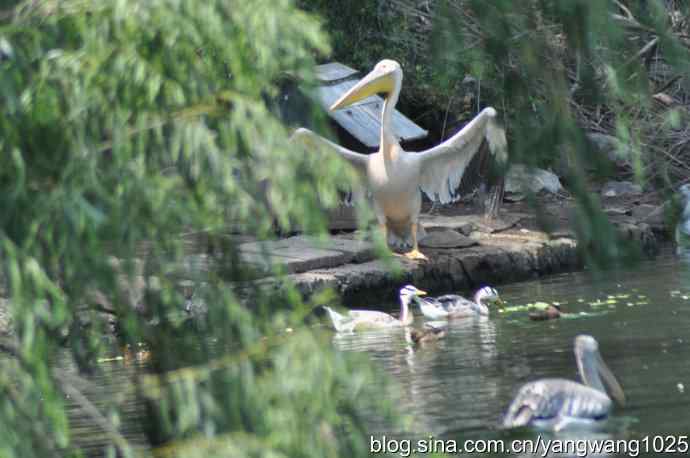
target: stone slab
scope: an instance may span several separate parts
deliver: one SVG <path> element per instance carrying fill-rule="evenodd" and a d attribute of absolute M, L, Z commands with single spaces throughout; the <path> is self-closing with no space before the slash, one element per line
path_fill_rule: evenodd
<path fill-rule="evenodd" d="M 452 230 L 438 230 L 427 232 L 426 236 L 418 242 L 421 248 L 462 248 L 477 245 L 479 242 L 456 231 Z"/>
<path fill-rule="evenodd" d="M 639 224 L 640 222 L 649 224 L 654 230 L 663 230 L 665 222 L 664 220 L 665 206 L 663 205 L 657 205 L 641 204 L 632 208 L 632 215 Z"/>
<path fill-rule="evenodd" d="M 464 248 L 427 249 L 425 252 L 429 258 L 429 262 L 415 262 L 396 257 L 392 262 L 398 266 L 394 268 L 380 260 L 345 265 L 294 274 L 289 277 L 306 296 L 326 287 L 331 288 L 345 295 L 354 295 L 378 289 L 384 292 L 398 288 L 407 281 L 423 288 L 465 289 L 481 283 L 495 284 L 532 278 L 544 274 L 561 272 L 581 267 L 581 261 L 577 254 L 577 244 L 575 240 L 564 238 L 549 241 L 547 236 L 531 239 L 521 240 L 497 235 L 482 240 L 480 245 Z"/>
<path fill-rule="evenodd" d="M 456 231 L 464 235 L 468 235 L 475 229 L 474 220 L 477 218 L 473 215 L 453 216 L 447 216 L 422 214 L 419 219 L 427 232 L 432 232 L 438 230 L 451 230 Z"/>
<path fill-rule="evenodd" d="M 480 215 L 466 215 L 452 216 L 432 215 L 424 214 L 420 215 L 420 221 L 427 232 L 431 232 L 443 230 L 452 230 L 468 236 L 475 231 L 491 233 L 503 231 L 512 227 L 521 221 L 524 215 L 514 213 L 509 214 L 504 214 L 495 219 L 487 219 Z"/>
<path fill-rule="evenodd" d="M 284 266 L 288 273 L 294 273 L 341 265 L 353 262 L 363 262 L 374 258 L 373 245 L 368 242 L 343 238 L 335 237 L 322 241 L 305 236 L 296 236 L 280 240 L 244 243 L 238 247 L 242 259 L 262 270 L 268 270 L 271 264 L 276 264 Z"/>

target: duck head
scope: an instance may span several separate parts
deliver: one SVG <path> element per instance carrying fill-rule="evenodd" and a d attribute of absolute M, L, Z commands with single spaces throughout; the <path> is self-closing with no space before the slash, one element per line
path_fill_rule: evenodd
<path fill-rule="evenodd" d="M 424 291 L 419 289 L 412 285 L 406 285 L 400 289 L 399 294 L 401 306 L 400 316 L 400 320 L 404 323 L 408 324 L 412 322 L 412 314 L 409 309 L 409 305 L 411 301 L 419 297 L 428 294 Z"/>
<path fill-rule="evenodd" d="M 494 305 L 498 306 L 502 308 L 504 305 L 504 303 L 500 296 L 498 292 L 495 288 L 488 286 L 484 286 L 477 291 L 474 296 L 474 302 L 481 305 Z"/>

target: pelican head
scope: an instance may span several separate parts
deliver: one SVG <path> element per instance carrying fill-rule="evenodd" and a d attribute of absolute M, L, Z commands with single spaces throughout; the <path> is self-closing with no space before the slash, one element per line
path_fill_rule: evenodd
<path fill-rule="evenodd" d="M 599 352 L 599 347 L 597 342 L 592 336 L 586 335 L 578 335 L 575 340 L 575 354 L 579 372 L 584 384 L 606 393 L 605 386 L 610 394 L 620 405 L 625 405 L 625 398 L 623 390 L 615 377 L 604 361 Z"/>
<path fill-rule="evenodd" d="M 474 302 L 481 305 L 486 304 L 496 305 L 500 307 L 504 307 L 504 303 L 500 296 L 498 292 L 495 288 L 488 286 L 484 286 L 477 291 L 474 296 Z"/>
<path fill-rule="evenodd" d="M 384 93 L 389 94 L 395 91 L 399 91 L 402 83 L 402 70 L 400 64 L 394 60 L 384 59 L 377 64 L 372 71 L 363 78 L 354 86 L 337 100 L 329 109 L 332 111 L 346 107 L 377 93 Z"/>

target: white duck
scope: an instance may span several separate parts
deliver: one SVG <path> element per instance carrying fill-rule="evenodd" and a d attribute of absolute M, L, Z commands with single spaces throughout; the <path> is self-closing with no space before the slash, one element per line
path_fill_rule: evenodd
<path fill-rule="evenodd" d="M 502 301 L 497 290 L 489 286 L 486 286 L 479 289 L 474 296 L 472 301 L 458 295 L 450 294 L 434 298 L 426 298 L 417 302 L 423 315 L 428 318 L 434 320 L 450 318 L 458 318 L 472 316 L 489 316 L 489 308 L 487 304 L 503 305 Z"/>
<path fill-rule="evenodd" d="M 350 310 L 345 314 L 338 313 L 329 307 L 323 306 L 328 313 L 334 329 L 338 332 L 350 332 L 369 329 L 378 329 L 410 326 L 413 321 L 413 315 L 409 307 L 410 302 L 418 297 L 427 293 L 411 285 L 406 285 L 399 291 L 400 306 L 400 317 L 396 318 L 389 314 L 380 311 L 364 310 Z"/>
<path fill-rule="evenodd" d="M 392 129 L 392 118 L 402 85 L 403 73 L 400 65 L 395 61 L 386 59 L 379 62 L 374 69 L 333 104 L 330 109 L 335 110 L 347 107 L 376 93 L 385 93 L 385 99 L 382 112 L 380 148 L 377 152 L 369 155 L 355 152 L 334 143 L 305 128 L 298 129 L 292 137 L 309 146 L 336 153 L 348 161 L 366 178 L 365 182 L 373 198 L 374 211 L 387 242 L 394 246 L 411 245 L 413 249 L 404 255 L 410 259 L 427 260 L 426 256 L 418 250 L 418 221 L 421 205 L 421 189 L 431 200 L 443 203 L 455 202 L 462 197 L 457 190 L 467 166 L 486 138 L 491 151 L 501 163 L 507 160 L 507 145 L 504 131 L 496 122 L 497 114 L 495 108 L 487 107 L 451 138 L 428 150 L 419 152 L 407 152 L 402 149 Z"/>

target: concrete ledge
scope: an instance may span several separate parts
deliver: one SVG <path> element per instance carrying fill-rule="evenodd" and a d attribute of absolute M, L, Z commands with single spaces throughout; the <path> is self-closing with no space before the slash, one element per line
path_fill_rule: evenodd
<path fill-rule="evenodd" d="M 283 265 L 289 273 L 294 273 L 337 266 L 348 263 L 369 261 L 374 258 L 374 250 L 372 244 L 362 241 L 345 238 L 332 238 L 324 242 L 305 236 L 296 236 L 280 240 L 244 243 L 239 245 L 240 257 L 246 262 L 255 266 L 261 271 L 270 272 L 271 263 Z"/>
<path fill-rule="evenodd" d="M 430 262 L 413 262 L 396 256 L 397 270 L 383 261 L 374 259 L 374 250 L 371 243 L 355 239 L 352 234 L 334 236 L 322 242 L 305 236 L 297 236 L 275 241 L 257 242 L 246 242 L 239 245 L 240 257 L 264 271 L 265 277 L 252 281 L 233 284 L 233 288 L 241 297 L 245 290 L 249 298 L 259 285 L 281 288 L 281 280 L 271 276 L 270 262 L 282 263 L 290 279 L 306 297 L 326 287 L 341 293 L 346 304 L 355 295 L 389 294 L 407 282 L 423 288 L 451 291 L 466 291 L 482 284 L 498 284 L 534 278 L 539 276 L 580 269 L 583 265 L 574 236 L 571 231 L 564 229 L 549 234 L 535 230 L 513 227 L 520 218 L 508 218 L 490 225 L 474 216 L 426 217 L 427 229 L 430 233 L 454 230 L 459 234 L 465 232 L 473 246 L 437 248 L 423 248 L 424 253 L 429 257 Z M 185 309 L 192 315 L 205 313 L 206 306 L 198 289 L 203 288 L 206 275 L 219 267 L 215 260 L 204 254 L 191 254 L 171 272 L 178 278 L 178 286 L 188 300 Z M 146 310 L 144 290 L 146 284 L 156 285 L 156 277 L 145 277 L 143 260 L 135 259 L 135 271 L 133 277 L 122 276 L 123 289 L 129 293 L 128 301 L 133 308 Z M 614 222 L 622 239 L 633 241 L 646 252 L 654 252 L 659 246 L 651 226 L 645 223 Z M 0 335 L 10 330 L 9 302 L 0 296 Z M 113 258 L 114 268 L 120 266 L 121 261 Z"/>
<path fill-rule="evenodd" d="M 545 234 L 530 232 L 524 235 L 478 235 L 479 246 L 457 249 L 426 249 L 429 262 L 414 262 L 401 258 L 395 260 L 401 266 L 398 271 L 391 269 L 382 261 L 376 260 L 358 264 L 349 264 L 290 275 L 289 277 L 306 296 L 326 287 L 334 289 L 344 296 L 348 296 L 378 290 L 397 289 L 403 282 L 410 282 L 422 288 L 436 288 L 459 290 L 467 289 L 481 283 L 502 283 L 532 278 L 540 275 L 577 269 L 582 266 L 577 254 L 577 243 L 571 238 L 548 239 Z"/>

